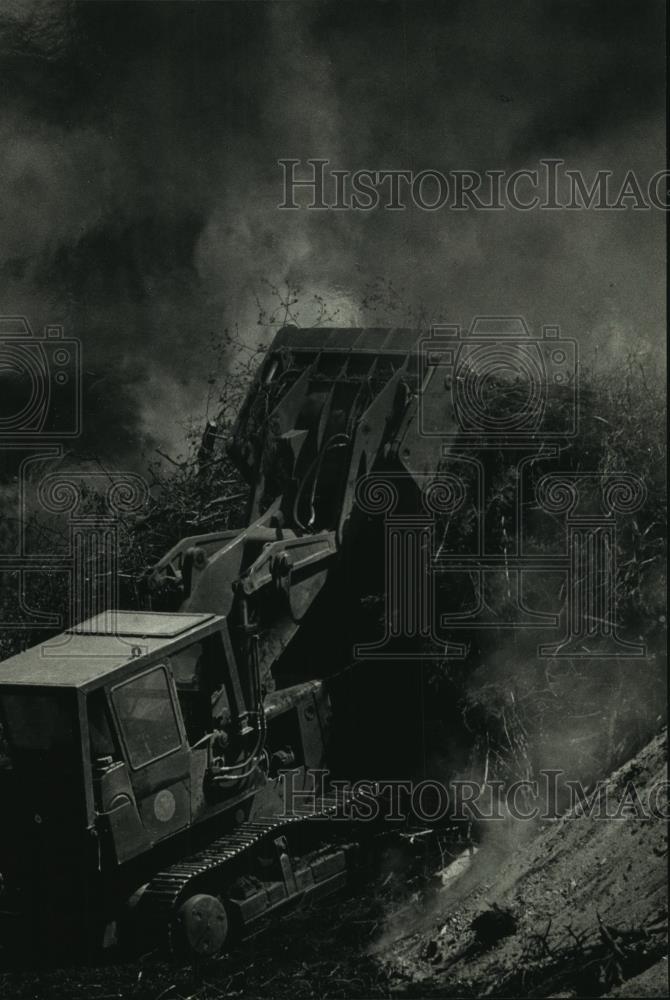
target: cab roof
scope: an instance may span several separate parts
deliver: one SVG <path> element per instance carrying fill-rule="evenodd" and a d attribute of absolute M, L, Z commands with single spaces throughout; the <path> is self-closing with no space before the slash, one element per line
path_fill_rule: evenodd
<path fill-rule="evenodd" d="M 133 672 L 146 663 L 155 660 L 157 654 L 168 655 L 172 650 L 213 632 L 226 620 L 220 616 L 202 613 L 174 613 L 119 611 L 107 611 L 83 622 L 54 637 L 0 663 L 0 685 L 25 685 L 47 687 L 90 688 L 112 679 L 118 674 L 119 679 L 130 672 L 128 668 L 132 663 Z"/>

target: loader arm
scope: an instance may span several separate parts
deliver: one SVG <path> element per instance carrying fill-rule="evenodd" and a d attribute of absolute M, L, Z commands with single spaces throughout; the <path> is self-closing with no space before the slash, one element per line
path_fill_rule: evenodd
<path fill-rule="evenodd" d="M 228 453 L 249 484 L 248 526 L 240 531 L 225 531 L 182 539 L 154 568 L 151 581 L 157 590 L 168 584 L 179 591 L 183 611 L 213 612 L 227 616 L 239 656 L 250 656 L 248 637 L 254 633 L 254 652 L 266 690 L 272 688 L 271 671 L 304 620 L 355 535 L 354 498 L 360 477 L 396 458 L 398 435 L 415 403 L 417 388 L 417 331 L 402 329 L 299 329 L 288 326 L 278 332 L 249 391 L 232 432 Z"/>

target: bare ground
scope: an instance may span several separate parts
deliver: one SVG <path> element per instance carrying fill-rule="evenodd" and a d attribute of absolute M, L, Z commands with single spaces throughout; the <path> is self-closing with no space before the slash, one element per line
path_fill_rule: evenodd
<path fill-rule="evenodd" d="M 377 957 L 386 969 L 392 994 L 407 996 L 476 997 L 667 996 L 667 829 L 664 820 L 627 815 L 619 819 L 598 819 L 577 809 L 549 826 L 527 844 L 521 844 L 508 858 L 501 857 L 499 844 L 484 845 L 466 874 L 444 891 L 421 927 L 405 935 L 392 925 L 377 949 Z M 609 778 L 606 787 L 611 802 L 621 802 L 629 782 L 633 782 L 643 803 L 653 787 L 666 788 L 666 741 L 664 732 Z"/>

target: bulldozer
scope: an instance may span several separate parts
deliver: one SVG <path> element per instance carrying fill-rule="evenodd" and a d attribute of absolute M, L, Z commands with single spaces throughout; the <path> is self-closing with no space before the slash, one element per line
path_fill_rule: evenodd
<path fill-rule="evenodd" d="M 444 383 L 423 369 L 417 329 L 283 328 L 274 336 L 238 416 L 227 447 L 250 487 L 246 527 L 185 537 L 152 568 L 148 583 L 155 600 L 150 610 L 105 610 L 0 665 L 0 778 L 3 819 L 0 828 L 0 915 L 4 934 L 17 933 L 18 940 L 85 941 L 90 948 L 125 940 L 147 946 L 164 940 L 192 955 L 210 958 L 284 907 L 334 891 L 344 884 L 358 847 L 348 825 L 338 822 L 339 803 L 328 795 L 304 797 L 305 807 L 286 802 L 286 774 L 293 790 L 309 789 L 312 774 L 329 768 L 334 721 L 327 678 L 320 677 L 318 649 L 290 657 L 328 589 L 331 609 L 344 579 L 342 566 L 355 573 L 364 518 L 355 501 L 362 480 L 384 469 L 398 478 L 411 511 L 423 478 L 436 465 L 435 438 L 424 432 L 435 405 L 444 421 Z"/>

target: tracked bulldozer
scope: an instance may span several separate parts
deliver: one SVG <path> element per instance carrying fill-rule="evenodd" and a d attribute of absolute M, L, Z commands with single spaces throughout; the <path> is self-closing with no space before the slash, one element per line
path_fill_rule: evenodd
<path fill-rule="evenodd" d="M 354 572 L 364 518 L 356 508 L 356 491 L 365 476 L 389 469 L 404 482 L 410 505 L 423 475 L 436 465 L 435 440 L 419 426 L 418 399 L 422 388 L 423 418 L 430 422 L 433 401 L 444 420 L 444 382 L 421 369 L 418 331 L 405 329 L 286 329 L 277 332 L 239 414 L 228 450 L 249 484 L 248 527 L 186 537 L 153 568 L 149 583 L 158 608 L 168 595 L 178 610 L 106 611 L 2 663 L 0 673 L 2 822 L 0 826 L 0 913 L 7 928 L 22 928 L 21 936 L 109 943 L 124 937 L 147 943 L 164 939 L 201 957 L 217 954 L 232 936 L 250 934 L 267 916 L 305 896 L 327 893 L 344 884 L 355 848 L 348 825 L 337 822 L 338 804 L 325 795 L 303 810 L 286 803 L 284 775 L 291 773 L 293 790 L 308 786 L 311 772 L 328 768 L 333 721 L 327 686 L 314 662 L 286 672 L 282 667 L 325 591 L 345 562 Z"/>

